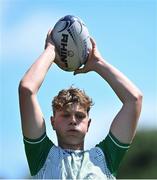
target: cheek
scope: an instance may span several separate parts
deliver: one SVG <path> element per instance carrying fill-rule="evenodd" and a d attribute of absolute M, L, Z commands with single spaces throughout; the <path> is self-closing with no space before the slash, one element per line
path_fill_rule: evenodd
<path fill-rule="evenodd" d="M 63 122 L 66 122 L 62 119 L 57 119 L 54 124 L 56 130 L 59 129 L 57 130 L 61 130 L 67 125 Z"/>
<path fill-rule="evenodd" d="M 81 128 L 83 132 L 87 132 L 88 130 L 88 122 L 85 121 L 81 123 Z"/>

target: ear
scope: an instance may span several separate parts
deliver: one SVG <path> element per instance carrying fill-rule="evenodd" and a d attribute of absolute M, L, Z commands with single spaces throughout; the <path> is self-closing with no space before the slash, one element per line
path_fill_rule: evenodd
<path fill-rule="evenodd" d="M 91 119 L 89 119 L 88 123 L 87 132 L 88 132 L 91 122 Z"/>
<path fill-rule="evenodd" d="M 54 116 L 52 116 L 50 117 L 51 123 L 53 130 L 55 130 L 55 120 Z"/>

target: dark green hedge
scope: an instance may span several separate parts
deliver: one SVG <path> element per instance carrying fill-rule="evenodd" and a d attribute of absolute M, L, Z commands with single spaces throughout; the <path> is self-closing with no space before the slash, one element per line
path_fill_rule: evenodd
<path fill-rule="evenodd" d="M 141 179 L 139 178 L 145 179 L 149 179 L 153 178 L 157 179 L 157 131 L 155 130 L 150 131 L 146 130 L 148 131 L 141 131 L 137 132 L 135 137 L 130 148 L 124 158 L 120 166 L 117 178 L 120 179 Z"/>

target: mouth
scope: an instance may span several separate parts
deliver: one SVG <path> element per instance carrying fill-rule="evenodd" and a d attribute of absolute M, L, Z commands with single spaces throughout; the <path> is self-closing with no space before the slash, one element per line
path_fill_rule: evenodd
<path fill-rule="evenodd" d="M 67 131 L 72 132 L 79 131 L 75 129 L 71 129 Z"/>
<path fill-rule="evenodd" d="M 70 129 L 66 132 L 73 133 L 77 133 L 80 132 L 76 129 Z"/>

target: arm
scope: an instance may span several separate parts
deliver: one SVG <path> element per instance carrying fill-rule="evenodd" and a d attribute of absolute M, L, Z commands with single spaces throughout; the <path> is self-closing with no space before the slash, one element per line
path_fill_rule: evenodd
<path fill-rule="evenodd" d="M 55 57 L 55 48 L 49 37 L 50 31 L 47 37 L 46 46 L 46 47 L 44 51 L 26 73 L 22 79 L 19 85 L 19 98 L 20 108 L 22 127 L 23 135 L 28 138 L 33 139 L 40 138 L 38 137 L 42 136 L 45 131 L 45 124 L 42 112 L 39 105 L 37 97 L 37 93 L 43 81 L 50 66 L 51 66 L 54 61 Z"/>
<path fill-rule="evenodd" d="M 104 60 L 97 49 L 95 42 L 91 39 L 92 45 L 93 47 L 88 60 L 86 64 L 83 69 L 80 69 L 75 72 L 75 74 L 80 73 L 84 73 L 90 71 L 94 71 L 100 75 L 104 80 L 106 80 L 111 87 L 114 91 L 121 101 L 123 105 L 121 109 L 112 122 L 110 130 L 112 133 L 120 142 L 125 143 L 130 143 L 132 140 L 134 136 L 136 130 L 137 122 L 138 121 L 141 110 L 142 102 L 142 95 L 138 88 L 120 72 L 120 71 Z"/>

